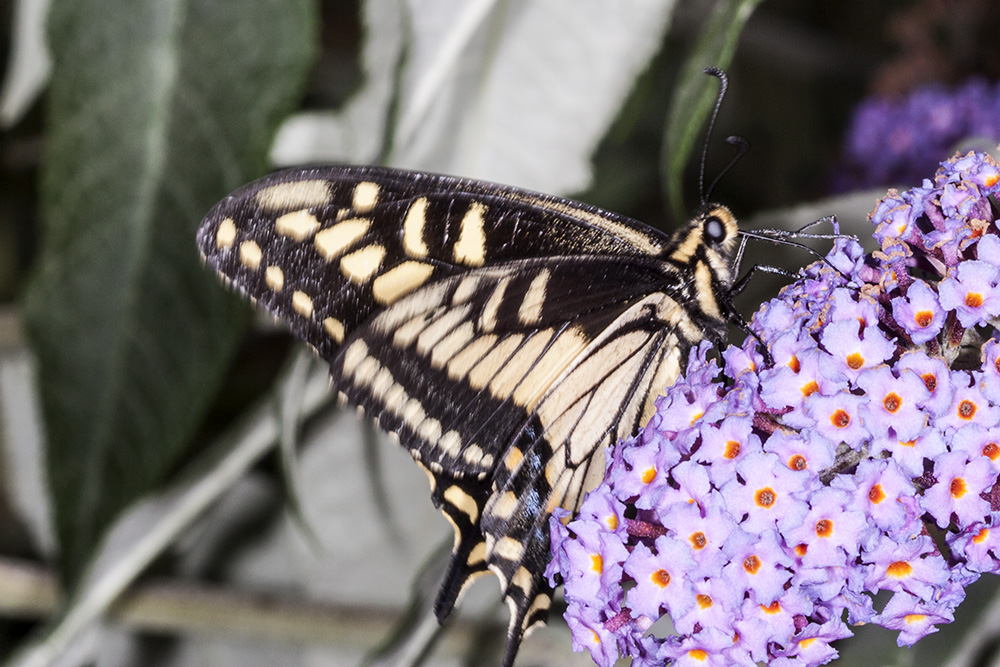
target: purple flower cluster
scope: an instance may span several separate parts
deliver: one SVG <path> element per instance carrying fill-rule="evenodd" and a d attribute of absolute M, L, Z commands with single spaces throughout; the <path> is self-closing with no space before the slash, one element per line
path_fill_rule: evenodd
<path fill-rule="evenodd" d="M 900 99 L 877 98 L 869 99 L 857 107 L 851 120 L 845 141 L 843 167 L 836 177 L 835 189 L 842 191 L 865 187 L 917 181 L 947 155 L 951 154 L 962 140 L 983 140 L 990 142 L 983 148 L 992 148 L 1000 138 L 1000 84 L 992 84 L 980 79 L 974 79 L 951 90 L 940 85 L 925 86 Z"/>
<path fill-rule="evenodd" d="M 973 153 L 944 162 L 933 181 L 900 194 L 891 190 L 870 215 L 881 249 L 867 256 L 853 239 L 840 238 L 825 262 L 806 268 L 804 276 L 759 310 L 751 325 L 769 349 L 774 365 L 766 365 L 754 339 L 711 360 L 707 343 L 692 354 L 686 375 L 659 399 L 657 412 L 642 434 L 609 452 L 605 481 L 586 498 L 574 520 L 564 511 L 553 516 L 550 580 L 564 583 L 575 650 L 589 649 L 598 665 L 612 665 L 621 654 L 633 657 L 633 664 L 817 666 L 837 656 L 832 641 L 851 635 L 850 625 L 873 623 L 899 631 L 898 644 L 909 645 L 951 620 L 966 586 L 985 572 L 1000 572 L 1000 237 L 990 196 L 1000 190 L 1000 168 L 988 155 Z M 652 624 L 667 614 L 673 622 L 672 634 Z M 884 606 L 873 601 L 878 591 L 892 592 Z"/>

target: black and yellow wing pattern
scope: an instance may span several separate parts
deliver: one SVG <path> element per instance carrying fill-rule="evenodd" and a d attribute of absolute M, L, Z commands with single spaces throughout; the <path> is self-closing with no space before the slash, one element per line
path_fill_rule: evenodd
<path fill-rule="evenodd" d="M 710 204 L 672 236 L 619 215 L 568 200 L 484 182 L 386 168 L 335 166 L 281 171 L 240 188 L 216 206 L 203 221 L 197 240 L 206 260 L 238 290 L 281 319 L 329 363 L 334 385 L 346 402 L 360 407 L 405 446 L 430 479 L 433 500 L 455 527 L 455 549 L 434 609 L 444 621 L 470 579 L 491 569 L 497 576 L 512 613 L 504 664 L 510 666 L 526 630 L 545 620 L 553 592 L 543 574 L 549 559 L 549 516 L 556 506 L 573 511 L 603 477 L 605 449 L 633 433 L 653 414 L 655 397 L 676 380 L 690 347 L 702 339 L 723 340 L 731 314 L 731 262 L 738 232 L 735 219 L 725 207 Z"/>

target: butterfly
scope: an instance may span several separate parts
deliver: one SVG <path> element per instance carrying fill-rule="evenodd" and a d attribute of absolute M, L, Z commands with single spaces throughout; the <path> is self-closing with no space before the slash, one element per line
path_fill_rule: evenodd
<path fill-rule="evenodd" d="M 341 400 L 361 408 L 406 448 L 430 479 L 432 501 L 455 528 L 454 550 L 434 607 L 440 621 L 445 621 L 471 579 L 491 570 L 498 578 L 511 615 L 504 666 L 511 665 L 525 632 L 545 620 L 554 592 L 544 574 L 549 559 L 549 519 L 555 507 L 575 511 L 586 493 L 602 481 L 606 448 L 634 434 L 652 416 L 657 396 L 677 379 L 691 347 L 704 340 L 722 343 L 730 323 L 749 331 L 731 303 L 746 281 L 733 281 L 743 248 L 735 216 L 725 206 L 705 203 L 686 225 L 669 235 L 623 216 L 570 200 L 486 182 L 382 167 L 328 166 L 280 171 L 240 188 L 215 206 L 200 225 L 197 242 L 206 261 L 240 292 L 277 317 L 327 362 Z"/>

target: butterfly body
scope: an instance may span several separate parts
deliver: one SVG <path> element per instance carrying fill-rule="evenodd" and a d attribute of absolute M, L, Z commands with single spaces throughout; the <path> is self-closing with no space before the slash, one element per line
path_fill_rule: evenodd
<path fill-rule="evenodd" d="M 678 377 L 689 349 L 703 339 L 723 341 L 730 319 L 731 263 L 738 233 L 733 215 L 722 206 L 708 206 L 676 234 L 668 235 L 624 217 L 572 201 L 478 181 L 374 167 L 321 167 L 280 172 L 245 186 L 216 205 L 199 229 L 199 246 L 207 261 L 239 290 L 282 319 L 329 363 L 334 385 L 346 402 L 360 407 L 403 444 L 429 475 L 433 501 L 455 527 L 455 548 L 435 609 L 443 621 L 473 577 L 491 569 L 498 577 L 512 612 L 505 663 L 509 665 L 525 632 L 545 617 L 553 593 L 543 574 L 549 559 L 549 516 L 557 506 L 573 511 L 604 475 L 604 449 L 635 433 L 652 414 L 656 397 Z"/>

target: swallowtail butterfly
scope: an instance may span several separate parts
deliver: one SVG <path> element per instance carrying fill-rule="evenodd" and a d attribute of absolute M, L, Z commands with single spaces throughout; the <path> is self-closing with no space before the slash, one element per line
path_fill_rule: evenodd
<path fill-rule="evenodd" d="M 430 478 L 433 502 L 453 524 L 457 539 L 435 606 L 438 618 L 446 619 L 470 579 L 491 569 L 499 578 L 511 615 L 504 665 L 511 665 L 526 630 L 545 620 L 553 591 L 543 575 L 549 559 L 549 517 L 556 506 L 573 511 L 604 474 L 605 448 L 633 434 L 651 417 L 656 397 L 678 377 L 690 348 L 701 340 L 723 341 L 730 321 L 746 326 L 731 306 L 733 261 L 739 233 L 734 215 L 722 205 L 707 205 L 685 226 L 670 236 L 626 217 L 569 200 L 485 182 L 378 167 L 333 166 L 281 171 L 244 186 L 223 200 L 208 214 L 197 233 L 200 249 L 209 264 L 243 293 L 283 321 L 329 363 L 334 386 L 344 401 L 364 409 L 384 430 L 395 434 Z"/>

